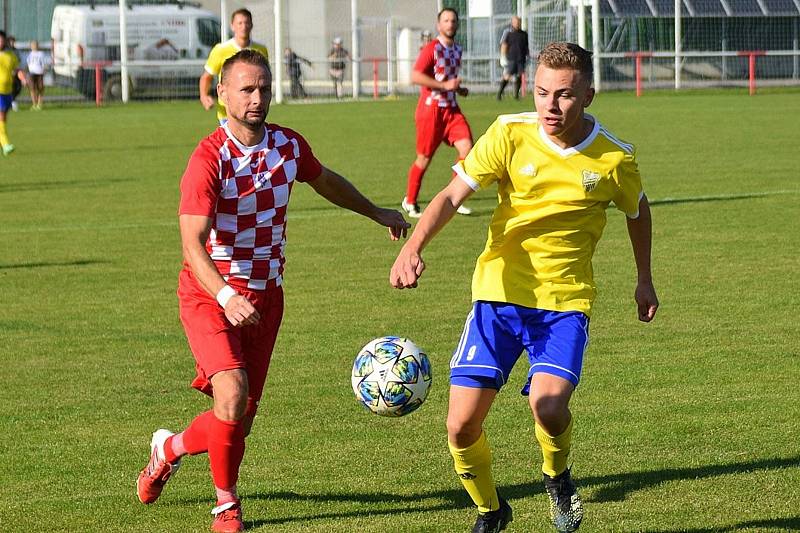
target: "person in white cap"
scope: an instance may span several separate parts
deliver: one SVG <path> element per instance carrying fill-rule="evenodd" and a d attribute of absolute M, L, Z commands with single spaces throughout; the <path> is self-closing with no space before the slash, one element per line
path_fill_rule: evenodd
<path fill-rule="evenodd" d="M 334 87 L 335 94 L 337 99 L 341 99 L 343 94 L 343 86 L 344 74 L 347 62 L 352 60 L 349 52 L 342 45 L 342 40 L 339 36 L 333 39 L 333 45 L 328 55 L 329 65 L 329 71 Z"/>

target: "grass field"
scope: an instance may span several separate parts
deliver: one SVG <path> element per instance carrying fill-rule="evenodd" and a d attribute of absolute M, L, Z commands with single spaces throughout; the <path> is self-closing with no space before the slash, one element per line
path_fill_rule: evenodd
<path fill-rule="evenodd" d="M 654 278 L 663 305 L 654 324 L 638 324 L 632 297 L 635 275 L 623 215 L 613 209 L 594 263 L 600 290 L 582 382 L 574 398 L 574 471 L 586 504 L 585 532 L 800 531 L 800 337 L 797 318 L 800 293 L 800 157 L 797 150 L 800 91 L 774 91 L 751 97 L 739 91 L 601 95 L 591 109 L 614 133 L 636 144 L 654 219 Z M 9 130 L 18 152 L 0 162 L 1 303 L 0 308 L 0 531 L 161 532 L 207 531 L 213 494 L 205 456 L 188 458 L 157 504 L 145 508 L 136 499 L 133 480 L 147 459 L 150 434 L 157 427 L 181 429 L 210 402 L 187 387 L 194 368 L 177 316 L 176 281 L 181 262 L 177 223 L 178 179 L 194 146 L 215 121 L 192 102 L 11 113 Z M 388 284 L 388 271 L 399 246 L 369 221 L 330 206 L 305 185 L 296 186 L 289 213 L 285 315 L 261 411 L 248 445 L 240 480 L 247 526 L 255 531 L 461 532 L 470 529 L 475 514 L 452 469 L 444 431 L 448 363 L 470 304 L 469 282 L 495 200 L 492 191 L 479 192 L 471 203 L 477 216 L 455 218 L 426 251 L 428 269 L 417 291 L 393 291 Z M 413 157 L 413 100 L 274 107 L 269 118 L 303 132 L 324 164 L 343 173 L 378 204 L 395 207 L 403 195 L 406 171 Z M 368 339 L 386 334 L 408 335 L 430 353 L 435 384 L 425 406 L 402 420 L 367 415 L 353 400 L 348 377 L 353 356 Z M 515 509 L 510 531 L 548 532 L 547 501 L 540 484 L 540 457 L 525 399 L 518 394 L 527 370 L 520 364 L 487 421 L 499 489 Z M 462 102 L 477 136 L 499 115 L 524 109 L 518 103 L 479 97 Z M 441 149 L 423 185 L 422 200 L 428 200 L 448 179 L 453 150 Z"/>

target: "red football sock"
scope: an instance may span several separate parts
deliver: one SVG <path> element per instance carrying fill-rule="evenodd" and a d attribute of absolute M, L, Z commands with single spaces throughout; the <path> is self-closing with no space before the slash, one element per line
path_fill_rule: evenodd
<path fill-rule="evenodd" d="M 170 463 L 176 463 L 182 456 L 187 455 L 183 443 L 183 432 L 172 436 L 167 439 L 164 444 L 164 453 L 166 461 Z"/>
<path fill-rule="evenodd" d="M 168 462 L 173 462 L 186 454 L 195 455 L 208 452 L 209 428 L 210 421 L 214 418 L 213 411 L 209 410 L 197 416 L 183 432 L 168 439 L 165 444 L 165 457 Z"/>
<path fill-rule="evenodd" d="M 411 204 L 416 204 L 422 180 L 425 170 L 419 167 L 415 163 L 411 165 L 408 174 L 408 180 L 406 197 L 406 201 Z"/>
<path fill-rule="evenodd" d="M 213 415 L 208 425 L 208 452 L 212 476 L 215 487 L 225 490 L 235 490 L 239 472 L 239 468 L 243 457 L 245 448 L 244 425 L 242 420 L 234 421 L 223 421 Z"/>

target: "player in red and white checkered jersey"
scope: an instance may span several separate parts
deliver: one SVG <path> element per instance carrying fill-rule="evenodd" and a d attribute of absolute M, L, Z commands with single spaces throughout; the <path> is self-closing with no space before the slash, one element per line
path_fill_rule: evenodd
<path fill-rule="evenodd" d="M 400 212 L 375 206 L 344 178 L 320 164 L 301 134 L 275 124 L 265 123 L 271 97 L 271 73 L 263 55 L 251 50 L 243 50 L 225 62 L 217 90 L 226 105 L 228 122 L 198 144 L 181 179 L 180 224 L 184 261 L 178 288 L 180 315 L 196 364 L 196 376 L 191 386 L 213 397 L 213 408 L 197 416 L 181 434 L 162 429 L 153 434 L 150 463 L 140 473 L 137 483 L 138 498 L 145 504 L 154 502 L 184 456 L 207 453 L 217 496 L 212 529 L 219 532 L 238 531 L 244 529 L 236 486 L 245 444 L 262 393 L 272 352 L 283 313 L 282 278 L 288 202 L 294 182 L 305 182 L 330 202 L 363 215 L 388 228 L 392 241 L 404 237 L 409 226 Z"/>
<path fill-rule="evenodd" d="M 412 81 L 422 87 L 415 115 L 416 131 L 416 159 L 409 169 L 406 194 L 401 203 L 403 209 L 411 218 L 419 218 L 421 213 L 418 203 L 418 196 L 423 177 L 438 146 L 443 142 L 456 148 L 459 162 L 465 158 L 473 144 L 471 130 L 457 103 L 456 94 L 467 96 L 468 90 L 461 83 L 459 76 L 461 63 L 462 49 L 454 40 L 459 24 L 458 14 L 453 8 L 445 8 L 438 14 L 437 23 L 438 37 L 422 48 L 413 69 Z M 471 211 L 466 206 L 459 206 L 458 213 L 468 215 Z"/>

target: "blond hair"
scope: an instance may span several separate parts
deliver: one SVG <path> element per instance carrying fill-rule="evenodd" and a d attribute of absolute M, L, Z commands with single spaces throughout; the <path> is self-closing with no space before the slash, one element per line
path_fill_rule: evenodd
<path fill-rule="evenodd" d="M 590 83 L 592 82 L 593 74 L 592 54 L 577 44 L 566 42 L 554 42 L 545 46 L 540 52 L 537 59 L 538 64 L 553 69 L 569 69 L 576 70 Z"/>

